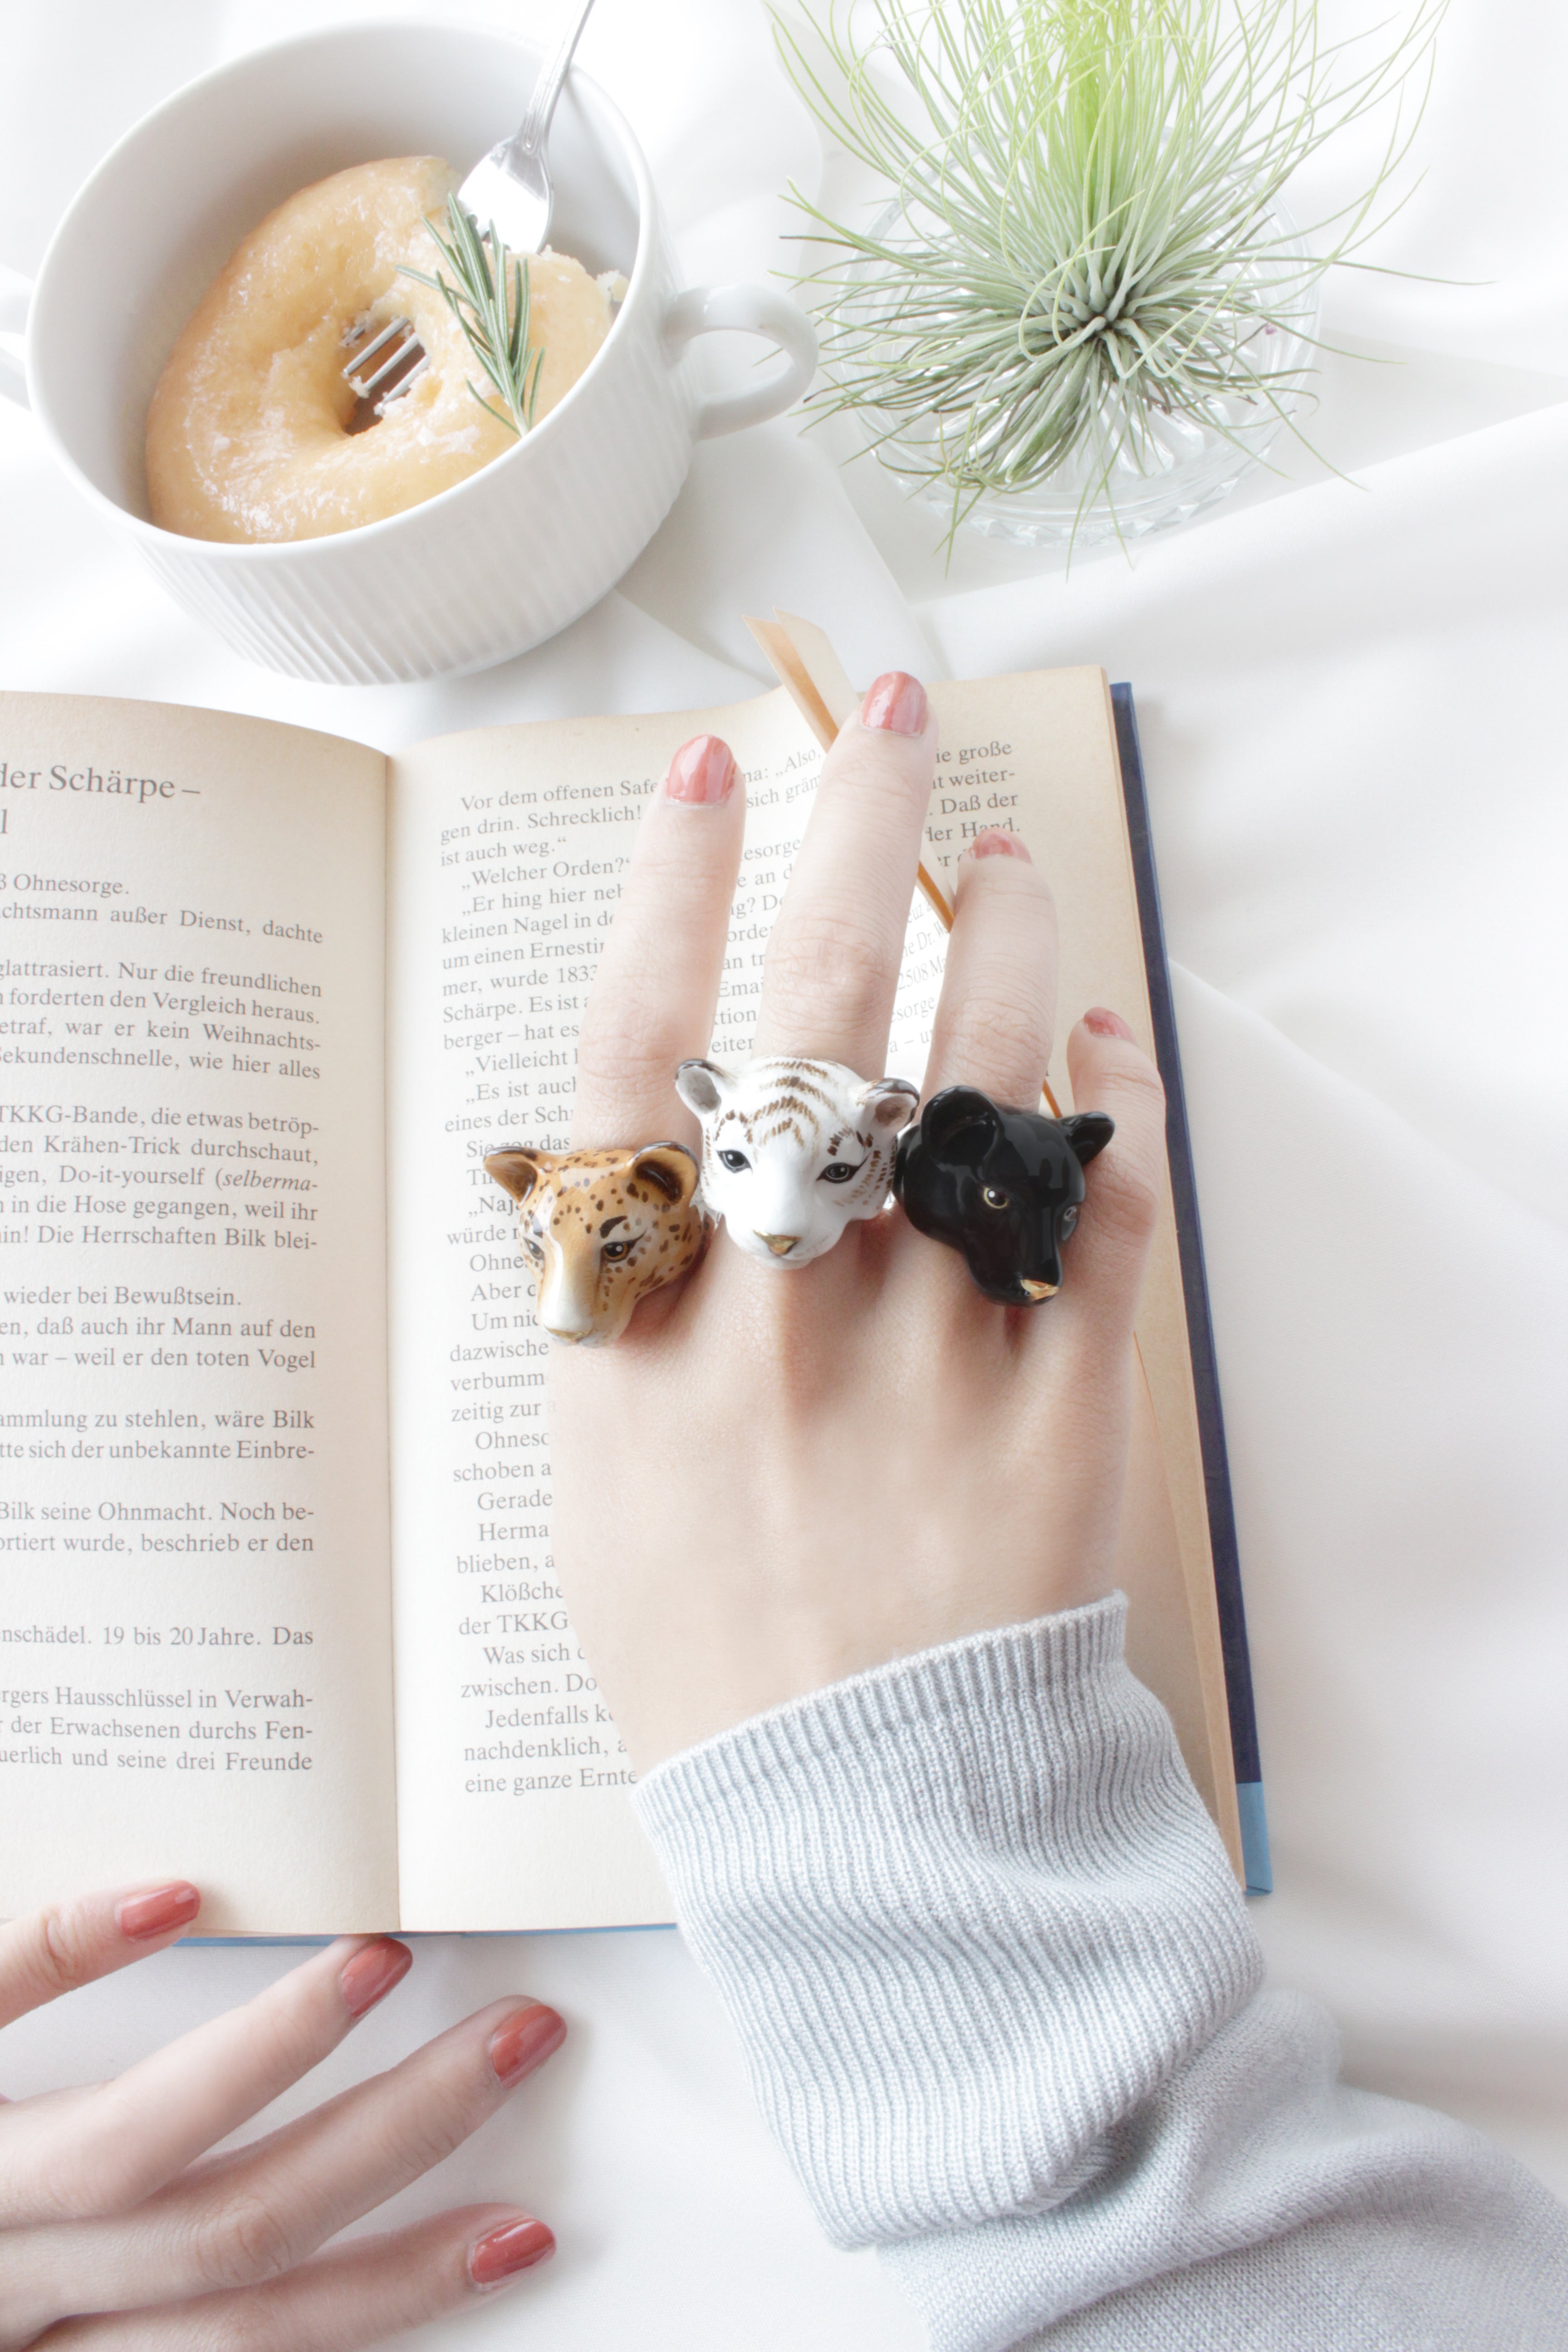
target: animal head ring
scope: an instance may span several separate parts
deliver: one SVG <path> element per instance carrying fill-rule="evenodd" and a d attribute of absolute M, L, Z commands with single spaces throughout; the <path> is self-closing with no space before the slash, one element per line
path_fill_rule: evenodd
<path fill-rule="evenodd" d="M 1080 1113 L 1061 1119 L 1003 1108 L 974 1087 L 952 1087 L 937 1094 L 900 1139 L 895 1178 L 897 1196 L 916 1229 L 961 1251 L 978 1288 L 998 1303 L 1027 1307 L 1055 1295 L 1062 1281 L 1061 1245 L 1076 1226 L 1087 1190 L 1082 1169 L 1110 1139 L 1114 1123 L 1102 1113 Z"/>
<path fill-rule="evenodd" d="M 806 1265 L 829 1251 L 851 1222 L 877 1216 L 889 1204 L 897 1136 L 918 1104 L 918 1089 L 907 1081 L 889 1077 L 868 1083 L 842 1065 L 801 1057 L 755 1057 L 735 1069 L 706 1060 L 686 1060 L 676 1073 L 676 1090 L 702 1123 L 702 1197 L 740 1248 L 766 1263 L 787 1268 Z"/>
<path fill-rule="evenodd" d="M 535 1271 L 535 1322 L 563 1341 L 591 1345 L 610 1343 L 623 1333 L 638 1301 L 690 1269 L 702 1253 L 711 1223 L 698 1199 L 699 1168 L 693 1154 L 679 1143 L 660 1142 L 640 1148 L 557 1153 L 529 1148 L 505 1148 L 486 1155 L 484 1169 L 520 1205 L 519 1239 Z"/>

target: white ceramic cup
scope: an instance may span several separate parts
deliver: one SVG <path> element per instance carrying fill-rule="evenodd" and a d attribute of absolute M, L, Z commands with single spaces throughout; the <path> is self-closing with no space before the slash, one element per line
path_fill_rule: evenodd
<path fill-rule="evenodd" d="M 342 534 L 289 543 L 216 543 L 160 530 L 148 517 L 142 446 L 148 401 L 179 331 L 244 235 L 295 190 L 352 163 L 414 152 L 444 155 L 459 177 L 521 118 L 541 61 L 538 50 L 495 32 L 401 19 L 338 27 L 254 53 L 194 81 L 121 139 L 80 190 L 58 228 L 29 295 L 12 274 L 0 291 L 0 388 L 27 398 L 67 473 L 103 517 L 133 544 L 175 599 L 248 658 L 298 677 L 344 683 L 395 682 L 479 669 L 538 645 L 584 611 L 614 584 L 655 531 L 681 487 L 697 438 L 739 429 L 782 411 L 806 387 L 816 364 L 816 338 L 805 317 L 777 291 L 752 286 L 683 289 L 645 160 L 618 110 L 583 72 L 571 73 L 549 142 L 558 195 L 551 241 L 595 272 L 617 268 L 630 283 L 608 337 L 581 380 L 535 429 L 480 473 L 405 512 Z M 719 329 L 745 331 L 777 343 L 785 363 L 755 390 L 704 402 L 689 350 L 695 337 Z M 26 378 L 4 367 L 26 309 Z"/>

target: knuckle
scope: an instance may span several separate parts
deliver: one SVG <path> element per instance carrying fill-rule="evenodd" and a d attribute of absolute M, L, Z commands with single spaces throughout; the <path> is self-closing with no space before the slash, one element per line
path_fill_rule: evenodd
<path fill-rule="evenodd" d="M 285 2290 L 267 2286 L 216 2298 L 205 2310 L 190 2314 L 195 2324 L 188 2352 L 302 2352 L 342 2341 L 356 2343 L 363 2339 L 360 2331 L 344 2340 L 322 2324 L 322 2305 L 311 2296 L 298 2304 Z M 181 2352 L 186 2352 L 184 2337 L 180 2339 Z"/>
<path fill-rule="evenodd" d="M 931 786 L 932 755 L 919 737 L 905 736 L 896 730 L 853 728 L 838 737 L 826 760 L 819 791 L 834 795 L 851 795 L 858 814 L 865 811 L 868 803 L 881 797 L 894 805 L 901 815 L 911 803 L 923 814 Z"/>
<path fill-rule="evenodd" d="M 215 2315 L 209 2334 L 194 2347 L 194 2352 L 280 2352 L 290 2339 L 279 2324 L 280 2315 L 268 2298 L 241 2294 L 224 2305 L 221 2315 Z"/>
<path fill-rule="evenodd" d="M 1089 1195 L 1098 1224 L 1142 1248 L 1150 1239 L 1157 1221 L 1163 1196 L 1162 1174 L 1152 1154 L 1131 1145 L 1122 1145 L 1118 1136 L 1087 1170 Z"/>
<path fill-rule="evenodd" d="M 626 908 L 627 925 L 649 925 L 662 930 L 672 896 L 687 908 L 704 906 L 710 892 L 727 877 L 733 858 L 721 829 L 702 824 L 671 833 L 661 827 L 642 833 L 637 842 L 633 865 L 615 909 L 617 922 Z"/>
<path fill-rule="evenodd" d="M 1139 1103 L 1142 1108 L 1157 1118 L 1163 1119 L 1165 1102 L 1165 1091 L 1157 1066 L 1135 1048 L 1130 1049 L 1117 1071 L 1118 1089 Z"/>
<path fill-rule="evenodd" d="M 342 2033 L 342 2011 L 334 1998 L 329 2018 L 320 1988 L 289 1975 L 263 1993 L 251 2005 L 248 2015 L 252 2058 L 258 2073 L 280 2086 L 296 2081 L 318 2063 Z"/>
<path fill-rule="evenodd" d="M 657 992 L 641 990 L 635 976 L 618 988 L 613 1002 L 596 995 L 584 1016 L 578 1043 L 575 1066 L 577 1087 L 605 1095 L 645 1088 L 651 1072 L 668 1078 L 675 1053 L 672 1025 Z"/>
<path fill-rule="evenodd" d="M 79 1988 L 92 1979 L 94 1973 L 94 1947 L 81 1915 L 68 1906 L 50 1906 L 37 1915 L 24 1962 L 31 1993 L 38 2000 L 48 2000 Z"/>
<path fill-rule="evenodd" d="M 239 2287 L 282 2274 L 300 2257 L 293 2234 L 282 2216 L 259 2191 L 250 2189 L 231 2191 L 219 2210 L 197 2225 L 193 2251 L 195 2273 L 203 2289 L 209 2292 Z"/>
<path fill-rule="evenodd" d="M 615 1029 L 585 1031 L 579 1045 L 576 1067 L 577 1090 L 583 1095 L 607 1097 L 639 1090 L 646 1085 L 658 1051 L 652 1039 L 622 1024 Z"/>
<path fill-rule="evenodd" d="M 422 2084 L 418 2098 L 388 2131 L 386 2145 L 389 2160 L 402 2179 L 416 2179 L 435 2168 L 461 2145 L 489 2110 L 489 2103 L 479 2104 L 455 2081 Z"/>
<path fill-rule="evenodd" d="M 992 914 L 1011 902 L 1032 921 L 1056 918 L 1056 899 L 1045 871 L 1029 859 L 1004 856 L 980 858 L 965 856 L 958 859 L 955 889 L 966 900 L 980 893 L 993 900 Z"/>
<path fill-rule="evenodd" d="M 51 2210 L 61 2219 L 80 2220 L 109 2217 L 133 2210 L 158 2186 L 157 2172 L 140 2149 L 120 2138 L 114 2145 L 84 2161 L 82 2150 L 73 2147 L 61 2161 L 40 2170 L 40 2189 L 48 2196 Z"/>
<path fill-rule="evenodd" d="M 181 2352 L 297 2352 L 304 2341 L 318 2342 L 314 2336 L 307 2339 L 283 2323 L 275 2300 L 264 2292 L 238 2292 L 215 2296 L 210 2303 L 186 2307 L 181 2315 L 183 2329 L 177 2339 Z"/>
<path fill-rule="evenodd" d="M 1024 1092 L 1032 1080 L 1037 1088 L 1048 1055 L 1049 1034 L 1043 1005 L 1021 995 L 964 1004 L 953 1016 L 942 1057 L 944 1065 L 980 1083 L 1011 1084 L 1016 1091 Z"/>
<path fill-rule="evenodd" d="M 35 2169 L 27 2184 L 25 2205 L 19 2202 L 14 2191 L 0 2201 L 0 2228 L 13 2227 L 32 2220 L 48 2223 L 78 2221 L 111 2216 L 133 2201 L 120 2195 L 118 2180 L 100 2164 L 83 2164 L 79 2148 L 45 2148 L 37 2152 Z"/>
<path fill-rule="evenodd" d="M 885 942 L 829 918 L 798 918 L 775 932 L 766 952 L 765 981 L 769 994 L 780 1005 L 803 1004 L 831 1008 L 835 1020 L 853 1022 L 858 1015 L 878 1006 L 898 980 L 898 957 Z"/>

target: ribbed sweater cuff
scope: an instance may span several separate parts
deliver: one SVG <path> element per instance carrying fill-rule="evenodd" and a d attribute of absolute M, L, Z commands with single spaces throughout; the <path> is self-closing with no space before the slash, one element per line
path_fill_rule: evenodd
<path fill-rule="evenodd" d="M 1164 1711 L 1122 1661 L 1125 1600 L 1106 1601 L 904 1659 L 762 1716 L 657 1768 L 638 1785 L 635 1801 L 668 1871 L 689 1942 L 718 1986 L 744 2042 L 758 2099 L 830 2235 L 842 2245 L 884 2241 L 1053 2205 L 1094 2174 L 1113 2126 L 1144 2102 L 1251 1994 L 1262 1969 L 1225 1853 L 1185 1772 Z"/>

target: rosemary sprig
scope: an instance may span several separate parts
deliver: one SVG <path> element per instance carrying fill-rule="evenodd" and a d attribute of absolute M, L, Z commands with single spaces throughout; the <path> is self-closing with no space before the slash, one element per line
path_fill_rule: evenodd
<path fill-rule="evenodd" d="M 1402 0 L 1397 30 L 1332 42 L 1321 36 L 1314 0 L 810 0 L 773 13 L 784 68 L 832 141 L 874 174 L 891 218 L 872 227 L 836 219 L 793 188 L 805 235 L 829 257 L 805 284 L 817 299 L 826 384 L 811 402 L 819 414 L 861 411 L 887 463 L 952 495 L 952 529 L 982 495 L 1033 490 L 1074 466 L 1089 467 L 1083 504 L 1111 489 L 1119 457 L 1142 464 L 1152 419 L 1174 416 L 1236 440 L 1228 403 L 1288 418 L 1303 371 L 1270 362 L 1269 337 L 1300 332 L 1323 273 L 1351 258 L 1400 206 L 1385 192 L 1410 152 L 1446 0 Z M 1293 247 L 1273 212 L 1281 186 L 1319 148 L 1377 109 L 1389 123 L 1368 189 L 1305 231 L 1318 249 Z"/>
<path fill-rule="evenodd" d="M 476 220 L 453 195 L 447 200 L 447 236 L 431 217 L 425 224 L 457 281 L 451 284 L 438 268 L 433 275 L 404 264 L 399 272 L 442 293 L 479 363 L 507 407 L 502 415 L 469 379 L 467 388 L 485 412 L 521 436 L 532 427 L 544 346 L 529 347 L 531 292 L 528 263 L 505 248 L 492 222 L 487 238 L 481 236 Z"/>

